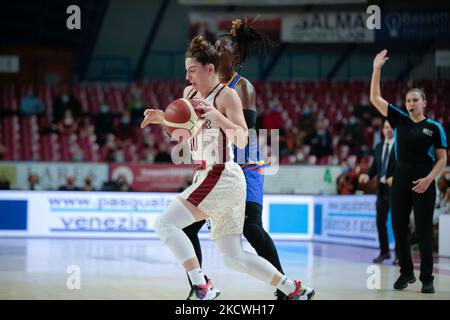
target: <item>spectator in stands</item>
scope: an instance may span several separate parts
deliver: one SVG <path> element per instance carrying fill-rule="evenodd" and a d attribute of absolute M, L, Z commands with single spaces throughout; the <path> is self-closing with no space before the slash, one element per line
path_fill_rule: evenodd
<path fill-rule="evenodd" d="M 35 174 L 31 173 L 28 177 L 28 190 L 43 190 L 43 189 L 39 184 L 39 176 Z"/>
<path fill-rule="evenodd" d="M 445 171 L 440 177 L 438 180 L 437 185 L 439 191 L 437 196 L 437 200 L 435 214 L 433 219 L 436 224 L 438 221 L 438 216 L 441 214 L 450 214 L 450 181 L 446 178 L 449 173 L 450 175 L 450 171 Z"/>
<path fill-rule="evenodd" d="M 53 120 L 57 123 L 64 120 L 66 114 L 66 110 L 70 110 L 75 121 L 76 121 L 81 117 L 82 111 L 81 103 L 72 95 L 70 93 L 69 87 L 66 85 L 64 85 L 61 90 L 61 94 L 54 100 L 53 107 Z"/>
<path fill-rule="evenodd" d="M 0 176 L 0 190 L 10 190 L 10 182 L 5 176 L 1 175 Z"/>
<path fill-rule="evenodd" d="M 116 191 L 125 192 L 131 192 L 132 190 L 130 185 L 124 175 L 119 175 L 116 181 Z"/>
<path fill-rule="evenodd" d="M 145 143 L 143 150 L 141 158 L 141 161 L 147 163 L 153 163 L 155 162 L 156 152 L 154 148 L 146 144 Z"/>
<path fill-rule="evenodd" d="M 281 104 L 278 98 L 276 96 L 268 102 L 268 110 L 265 111 L 263 115 L 262 124 L 264 129 L 269 129 L 267 130 L 276 129 L 280 129 L 284 128 L 284 124 L 281 111 L 282 111 Z"/>
<path fill-rule="evenodd" d="M 62 191 L 80 191 L 80 188 L 75 186 L 75 177 L 73 176 L 67 176 L 66 179 L 66 185 L 64 185 L 60 186 L 59 190 Z"/>
<path fill-rule="evenodd" d="M 138 125 L 142 119 L 142 115 L 145 109 L 146 104 L 147 104 L 145 100 L 142 96 L 141 90 L 137 86 L 133 86 L 131 89 L 131 97 L 128 102 L 127 104 L 127 108 L 130 113 L 131 119 L 130 117 L 131 125 L 134 127 L 138 126 Z"/>
<path fill-rule="evenodd" d="M 118 148 L 112 151 L 112 161 L 113 161 L 117 163 L 124 163 L 126 161 L 124 152 L 122 148 L 120 147 L 118 147 Z"/>
<path fill-rule="evenodd" d="M 36 115 L 44 111 L 44 107 L 43 103 L 39 98 L 34 95 L 34 92 L 32 88 L 29 88 L 26 94 L 21 98 L 20 107 L 20 113 L 23 115 Z"/>
<path fill-rule="evenodd" d="M 114 125 L 115 113 L 111 112 L 109 107 L 107 103 L 102 100 L 100 108 L 100 113 L 96 114 L 94 119 L 95 133 L 98 139 L 99 146 L 103 146 L 106 141 L 106 135 L 114 133 Z"/>
<path fill-rule="evenodd" d="M 354 186 L 349 179 L 349 177 L 347 173 L 343 173 L 337 177 L 337 191 L 339 195 L 346 195 L 353 194 L 355 193 L 355 189 Z"/>
<path fill-rule="evenodd" d="M 136 137 L 133 125 L 132 126 L 131 114 L 129 111 L 125 110 L 122 114 L 122 115 L 119 122 L 117 123 L 115 131 L 117 140 L 118 140 L 122 143 L 128 143 L 134 141 Z"/>
<path fill-rule="evenodd" d="M 364 126 L 370 126 L 372 118 L 377 117 L 379 116 L 378 112 L 373 108 L 371 104 L 368 96 L 366 93 L 362 93 L 359 105 L 356 107 L 353 114 L 361 121 Z"/>
<path fill-rule="evenodd" d="M 316 121 L 316 128 L 314 132 L 306 137 L 304 143 L 311 146 L 311 150 L 310 154 L 314 155 L 318 158 L 320 158 L 334 154 L 333 153 L 331 133 L 327 129 L 327 120 L 321 119 Z"/>
<path fill-rule="evenodd" d="M 66 109 L 63 116 L 62 120 L 58 122 L 58 130 L 59 134 L 64 135 L 68 135 L 76 133 L 78 128 L 78 124 L 76 120 L 75 120 L 72 112 L 70 109 Z"/>
<path fill-rule="evenodd" d="M 349 120 L 347 128 L 346 133 L 350 134 L 354 146 L 358 146 L 359 147 L 363 145 L 364 141 L 364 134 L 363 127 L 359 118 L 354 115 L 351 115 L 349 119 Z M 355 148 L 350 152 L 356 154 L 359 156 L 361 156 L 358 148 Z"/>
<path fill-rule="evenodd" d="M 168 151 L 169 150 L 169 146 L 165 143 L 161 143 L 163 144 L 159 145 L 159 150 L 155 157 L 154 162 L 157 163 L 167 163 L 172 162 L 171 156 Z"/>
<path fill-rule="evenodd" d="M 83 151 L 78 144 L 75 144 L 71 147 L 71 151 L 72 161 L 77 162 L 81 162 L 85 160 L 85 156 Z"/>
<path fill-rule="evenodd" d="M 84 180 L 84 184 L 81 189 L 83 191 L 95 191 L 95 189 L 92 184 L 92 177 L 88 176 L 86 176 Z"/>
<path fill-rule="evenodd" d="M 297 113 L 301 115 L 299 117 L 298 122 L 299 130 L 306 136 L 310 135 L 314 130 L 315 128 L 316 120 L 316 116 L 313 110 L 315 106 L 314 102 L 310 99 L 305 105 L 303 109 L 300 114 L 300 108 L 300 107 L 296 108 Z"/>

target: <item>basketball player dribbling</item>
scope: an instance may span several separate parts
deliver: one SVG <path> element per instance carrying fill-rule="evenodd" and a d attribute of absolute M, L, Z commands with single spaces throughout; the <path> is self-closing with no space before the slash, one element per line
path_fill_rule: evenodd
<path fill-rule="evenodd" d="M 275 45 L 266 35 L 253 27 L 256 20 L 252 21 L 236 19 L 232 21 L 232 27 L 229 33 L 219 35 L 215 43 L 215 47 L 220 54 L 219 73 L 220 82 L 237 91 L 242 103 L 244 116 L 248 129 L 256 129 L 256 119 L 257 115 L 255 89 L 249 80 L 240 75 L 240 70 L 253 49 L 264 49 Z M 256 135 L 249 134 L 249 142 L 245 149 L 241 150 L 234 146 L 235 161 L 240 164 L 245 176 L 247 189 L 246 195 L 245 216 L 243 234 L 258 255 L 264 258 L 277 268 L 277 270 L 284 274 L 275 244 L 268 233 L 264 229 L 262 221 L 264 178 L 264 162 L 259 155 L 258 141 Z M 202 253 L 198 233 L 206 221 L 199 221 L 183 229 L 193 245 L 201 266 L 202 262 Z M 278 300 L 284 300 L 288 297 L 278 289 L 275 293 Z M 235 71 L 236 65 L 240 66 L 239 71 Z"/>
<path fill-rule="evenodd" d="M 219 54 L 215 48 L 201 37 L 197 36 L 191 41 L 185 56 L 186 78 L 192 84 L 184 89 L 183 98 L 200 99 L 201 105 L 207 124 L 197 136 L 190 140 L 192 158 L 198 165 L 193 184 L 177 197 L 156 220 L 155 225 L 156 233 L 163 243 L 167 245 L 186 270 L 193 285 L 189 300 L 212 300 L 218 296 L 219 292 L 212 284 L 210 279 L 203 273 L 191 242 L 182 229 L 198 221 L 209 219 L 211 226 L 210 236 L 219 250 L 223 263 L 228 267 L 236 271 L 248 274 L 277 288 L 287 295 L 289 300 L 309 300 L 314 296 L 314 290 L 302 285 L 299 281 L 291 279 L 281 274 L 275 267 L 262 257 L 243 251 L 241 239 L 243 231 L 246 194 L 245 178 L 241 168 L 232 158 L 232 143 L 242 149 L 247 145 L 248 133 L 242 108 L 242 103 L 236 91 L 220 83 L 218 74 Z M 142 128 L 150 124 L 162 124 L 163 114 L 161 110 L 149 109 L 144 112 L 145 117 L 141 125 Z M 220 151 L 214 156 L 209 151 L 215 149 Z"/>

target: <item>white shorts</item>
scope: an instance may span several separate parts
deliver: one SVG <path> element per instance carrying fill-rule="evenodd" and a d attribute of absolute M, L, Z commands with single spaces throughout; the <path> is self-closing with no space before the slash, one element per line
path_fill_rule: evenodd
<path fill-rule="evenodd" d="M 206 214 L 211 224 L 210 238 L 213 240 L 225 235 L 236 234 L 242 234 L 244 225 L 245 215 L 246 186 L 245 177 L 240 166 L 234 162 L 231 161 L 224 164 L 218 164 L 196 172 L 194 177 L 193 184 L 180 194 L 179 197 L 188 201 Z"/>

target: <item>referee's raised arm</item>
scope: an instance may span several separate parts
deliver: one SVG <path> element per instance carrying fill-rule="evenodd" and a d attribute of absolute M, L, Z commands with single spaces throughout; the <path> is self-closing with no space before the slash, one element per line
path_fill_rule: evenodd
<path fill-rule="evenodd" d="M 371 80 L 370 93 L 370 101 L 378 110 L 384 117 L 387 117 L 388 111 L 388 103 L 381 95 L 380 83 L 381 73 L 381 69 L 385 63 L 389 59 L 386 55 L 388 50 L 384 49 L 375 56 L 373 63 L 373 71 Z"/>

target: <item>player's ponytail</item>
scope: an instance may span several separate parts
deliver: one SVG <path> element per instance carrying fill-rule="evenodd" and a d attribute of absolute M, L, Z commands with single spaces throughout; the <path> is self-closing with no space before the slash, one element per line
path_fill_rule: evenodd
<path fill-rule="evenodd" d="M 233 44 L 236 45 L 237 51 L 239 55 L 239 59 L 238 63 L 243 64 L 254 49 L 261 51 L 266 54 L 268 48 L 276 46 L 277 44 L 271 40 L 268 36 L 253 27 L 259 16 L 249 23 L 247 16 L 243 22 L 241 19 L 236 19 L 232 21 L 232 26 L 230 31 L 227 36 L 231 37 Z"/>

